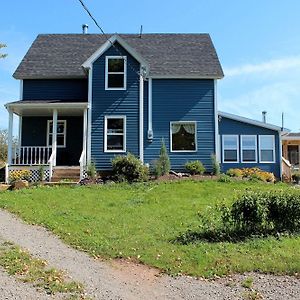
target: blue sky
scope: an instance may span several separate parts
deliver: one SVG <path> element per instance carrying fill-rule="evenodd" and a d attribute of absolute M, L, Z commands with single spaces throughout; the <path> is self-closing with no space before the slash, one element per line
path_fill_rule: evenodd
<path fill-rule="evenodd" d="M 281 126 L 281 112 L 285 112 L 285 126 L 295 131 L 300 131 L 300 111 L 298 103 L 300 102 L 300 0 L 245 0 L 241 1 L 231 0 L 206 0 L 164 1 L 118 0 L 110 1 L 84 0 L 106 32 L 111 33 L 137 33 L 142 23 L 145 33 L 162 32 L 177 32 L 188 33 L 207 32 L 211 34 L 225 73 L 225 78 L 218 83 L 218 95 L 219 109 L 225 111 L 260 120 L 262 111 L 267 110 L 267 121 Z M 7 114 L 2 104 L 19 99 L 19 81 L 12 79 L 12 74 L 38 33 L 81 33 L 81 24 L 88 23 L 90 33 L 100 33 L 85 13 L 77 0 L 32 0 L 22 1 L 10 0 L 1 3 L 0 33 L 0 42 L 9 45 L 4 51 L 9 54 L 7 58 L 0 61 L 0 128 L 7 128 Z"/>

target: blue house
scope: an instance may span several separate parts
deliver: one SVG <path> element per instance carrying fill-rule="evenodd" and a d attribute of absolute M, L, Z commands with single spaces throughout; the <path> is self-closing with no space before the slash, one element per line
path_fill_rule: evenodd
<path fill-rule="evenodd" d="M 9 132 L 8 173 L 13 170 L 30 169 L 32 180 L 38 179 L 42 164 L 45 180 L 57 180 L 64 176 L 84 177 L 89 163 L 94 162 L 98 171 L 110 171 L 112 158 L 119 154 L 134 153 L 143 163 L 151 165 L 158 156 L 162 139 L 166 142 L 173 170 L 182 171 L 186 162 L 192 160 L 201 160 L 208 172 L 212 171 L 211 155 L 216 154 L 220 161 L 224 171 L 231 167 L 257 166 L 274 173 L 277 177 L 281 177 L 281 128 L 255 121 L 223 113 L 217 112 L 217 81 L 223 77 L 223 72 L 210 36 L 206 34 L 143 34 L 142 36 L 133 34 L 109 35 L 108 41 L 105 36 L 96 34 L 45 34 L 37 37 L 15 72 L 13 77 L 20 80 L 20 100 L 6 104 L 9 115 Z M 19 117 L 19 140 L 17 145 L 12 145 L 12 138 L 14 114 Z"/>

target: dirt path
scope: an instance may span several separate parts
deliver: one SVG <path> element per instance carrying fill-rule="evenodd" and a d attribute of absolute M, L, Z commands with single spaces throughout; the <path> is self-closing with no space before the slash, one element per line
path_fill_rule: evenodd
<path fill-rule="evenodd" d="M 250 275 L 254 278 L 254 285 L 266 299 L 300 299 L 300 281 L 293 277 L 252 274 L 248 275 L 237 275 L 233 277 L 212 282 L 203 281 L 184 276 L 175 278 L 166 275 L 162 275 L 155 269 L 123 261 L 102 261 L 93 259 L 84 253 L 69 247 L 51 233 L 41 227 L 26 224 L 9 213 L 0 209 L 0 235 L 4 239 L 25 248 L 33 255 L 39 258 L 47 260 L 51 266 L 66 271 L 74 280 L 84 284 L 88 296 L 98 299 L 190 299 L 212 300 L 217 299 L 243 299 L 247 290 L 241 287 L 240 282 Z M 2 279 L 0 275 L 0 286 L 2 286 Z"/>

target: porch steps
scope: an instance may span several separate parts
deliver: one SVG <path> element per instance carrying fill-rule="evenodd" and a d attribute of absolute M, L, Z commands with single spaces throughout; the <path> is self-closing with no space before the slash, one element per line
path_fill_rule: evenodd
<path fill-rule="evenodd" d="M 80 179 L 80 168 L 78 167 L 67 167 L 64 166 L 60 167 L 55 167 L 53 170 L 53 175 L 51 179 L 51 182 L 58 182 L 65 181 L 74 182 L 78 182 Z"/>

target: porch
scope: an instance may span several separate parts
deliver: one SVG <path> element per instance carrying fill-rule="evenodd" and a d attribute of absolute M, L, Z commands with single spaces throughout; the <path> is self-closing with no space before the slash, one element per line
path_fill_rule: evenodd
<path fill-rule="evenodd" d="M 26 169 L 31 171 L 30 181 L 38 181 L 42 170 L 44 180 L 51 181 L 55 168 L 61 167 L 59 169 L 74 167 L 80 168 L 80 178 L 83 178 L 87 163 L 87 152 L 88 102 L 65 102 L 54 100 L 52 101 L 20 101 L 7 104 L 6 107 L 9 113 L 8 142 L 8 154 L 6 178 L 8 182 L 9 173 L 14 170 L 19 170 Z M 19 118 L 18 139 L 13 139 L 14 125 L 14 114 Z"/>

